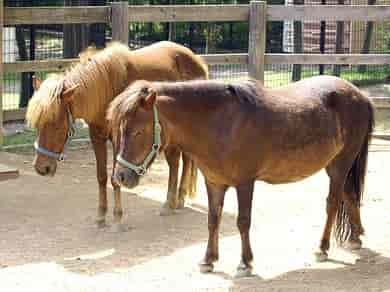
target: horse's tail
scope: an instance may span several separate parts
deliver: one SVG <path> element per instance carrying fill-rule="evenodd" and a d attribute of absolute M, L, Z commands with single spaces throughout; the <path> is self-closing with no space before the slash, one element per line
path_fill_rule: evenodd
<path fill-rule="evenodd" d="M 374 105 L 367 99 L 368 108 L 367 129 L 365 135 L 364 141 L 358 154 L 348 174 L 345 184 L 344 190 L 346 194 L 356 207 L 360 208 L 361 203 L 363 196 L 365 179 L 367 168 L 368 148 L 374 128 Z M 352 228 L 359 228 L 358 232 L 361 236 L 364 232 L 363 226 L 357 226 L 353 227 L 348 212 L 346 202 L 343 201 L 337 211 L 334 231 L 336 240 L 340 244 L 346 242 L 352 236 Z"/>

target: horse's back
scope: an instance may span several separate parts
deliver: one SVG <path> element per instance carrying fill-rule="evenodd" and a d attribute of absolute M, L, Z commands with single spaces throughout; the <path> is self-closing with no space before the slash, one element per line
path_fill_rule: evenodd
<path fill-rule="evenodd" d="M 149 71 L 149 74 L 155 75 L 159 75 L 165 71 L 164 75 L 157 78 L 152 78 L 148 80 L 167 80 L 174 81 L 181 80 L 204 79 L 208 79 L 208 69 L 206 64 L 200 57 L 196 55 L 189 49 L 181 45 L 167 41 L 162 41 L 134 51 L 132 51 L 134 65 L 138 70 Z"/>

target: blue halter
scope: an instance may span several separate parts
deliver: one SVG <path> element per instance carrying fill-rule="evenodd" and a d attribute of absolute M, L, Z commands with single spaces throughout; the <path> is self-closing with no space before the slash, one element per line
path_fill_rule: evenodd
<path fill-rule="evenodd" d="M 147 168 L 152 159 L 156 156 L 161 146 L 161 126 L 159 122 L 158 114 L 157 109 L 155 105 L 153 105 L 154 121 L 154 131 L 153 142 L 152 147 L 149 153 L 144 160 L 143 163 L 137 165 L 129 162 L 123 158 L 119 153 L 116 158 L 118 163 L 125 167 L 134 171 L 140 176 L 142 176 L 146 174 L 147 170 Z"/>
<path fill-rule="evenodd" d="M 76 131 L 76 129 L 74 121 L 70 111 L 69 107 L 66 108 L 69 127 L 67 134 L 66 143 L 65 141 L 63 152 L 59 153 L 51 151 L 40 146 L 39 147 L 38 141 L 34 141 L 34 147 L 36 151 L 37 152 L 44 155 L 55 159 L 59 161 L 64 161 L 65 159 L 65 155 L 68 145 L 70 142 Z"/>

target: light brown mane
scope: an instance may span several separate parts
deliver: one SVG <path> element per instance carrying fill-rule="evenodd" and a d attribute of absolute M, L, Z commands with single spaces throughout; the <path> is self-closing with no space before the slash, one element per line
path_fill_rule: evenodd
<path fill-rule="evenodd" d="M 114 134 L 118 128 L 119 130 L 120 122 L 124 119 L 126 115 L 130 115 L 136 111 L 140 103 L 140 100 L 147 94 L 147 90 L 150 88 L 152 83 L 144 80 L 140 80 L 135 82 L 131 85 L 112 101 L 107 111 L 106 117 L 110 124 L 110 128 L 113 130 Z"/>
<path fill-rule="evenodd" d="M 63 76 L 59 75 L 52 75 L 43 82 L 39 90 L 35 92 L 28 106 L 26 118 L 29 124 L 34 127 L 39 128 L 45 123 L 53 120 L 56 116 L 60 108 L 61 102 L 60 96 L 64 86 L 68 86 L 79 85 L 76 96 L 73 99 L 72 106 L 82 113 L 91 120 L 95 117 L 103 112 L 109 102 L 126 86 L 127 81 L 127 77 L 128 58 L 130 51 L 126 46 L 118 43 L 110 43 L 105 50 L 97 51 L 91 48 L 80 54 L 80 62 L 70 68 Z"/>

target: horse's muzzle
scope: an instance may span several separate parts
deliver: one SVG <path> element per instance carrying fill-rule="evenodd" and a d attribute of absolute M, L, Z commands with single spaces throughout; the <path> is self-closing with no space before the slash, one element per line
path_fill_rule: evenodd
<path fill-rule="evenodd" d="M 56 172 L 57 165 L 57 161 L 55 159 L 44 157 L 41 155 L 36 155 L 33 162 L 33 165 L 36 171 L 39 175 L 46 176 L 54 176 Z"/>
<path fill-rule="evenodd" d="M 135 187 L 139 185 L 140 176 L 132 170 L 125 168 L 124 168 L 119 165 L 117 165 L 115 169 L 114 178 L 115 181 L 122 186 L 123 186 L 130 189 Z"/>

